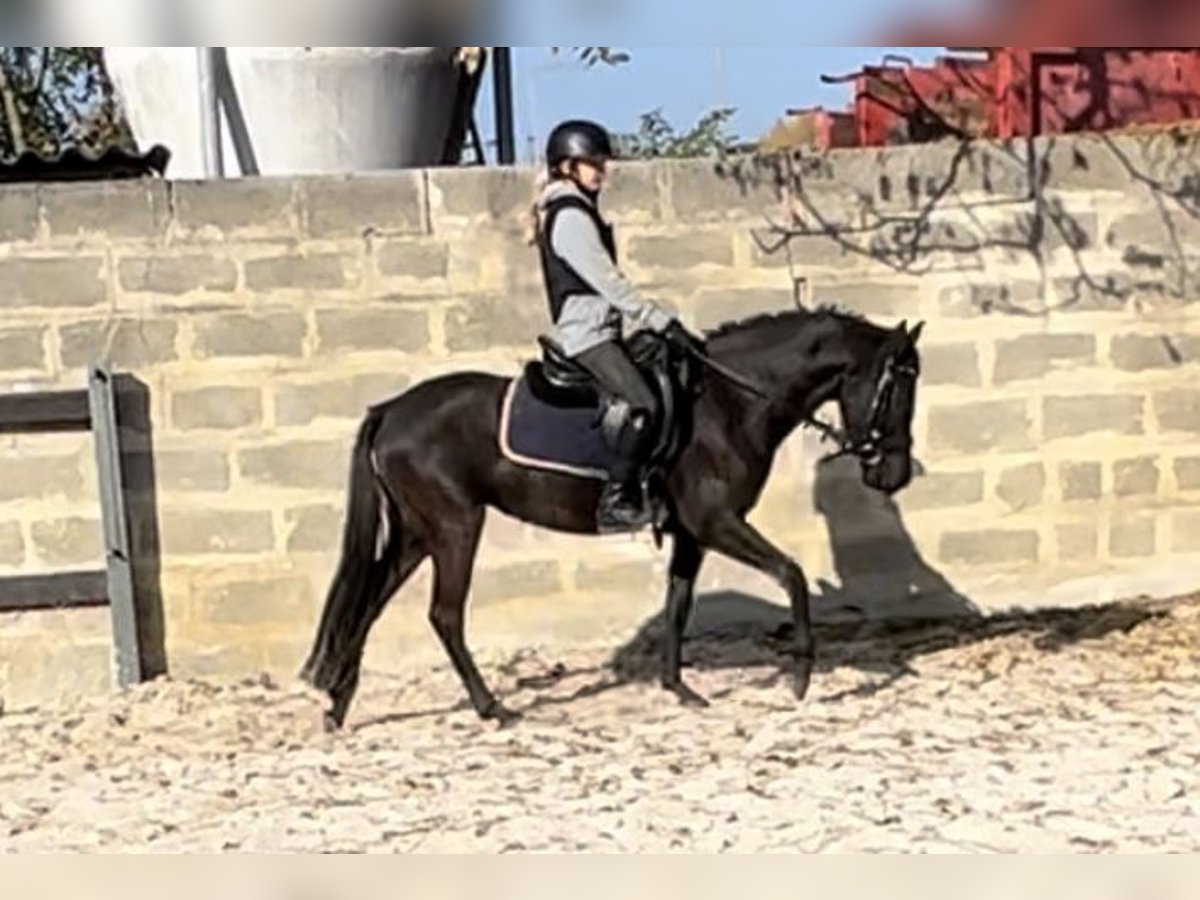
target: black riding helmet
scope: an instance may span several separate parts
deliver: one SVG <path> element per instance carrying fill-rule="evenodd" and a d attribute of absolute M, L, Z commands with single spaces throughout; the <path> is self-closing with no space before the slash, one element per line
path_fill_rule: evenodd
<path fill-rule="evenodd" d="M 561 123 L 553 129 L 548 138 L 546 149 L 546 159 L 549 170 L 554 171 L 563 160 L 575 160 L 586 161 L 611 158 L 615 156 L 611 139 L 606 129 L 596 123 L 584 120 L 570 120 Z"/>

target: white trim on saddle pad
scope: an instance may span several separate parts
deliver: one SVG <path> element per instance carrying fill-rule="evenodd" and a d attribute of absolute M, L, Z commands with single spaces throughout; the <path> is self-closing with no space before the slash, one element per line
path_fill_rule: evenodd
<path fill-rule="evenodd" d="M 498 441 L 500 450 L 503 456 L 513 463 L 524 467 L 591 479 L 607 481 L 610 475 L 604 470 L 573 466 L 559 462 L 528 457 L 518 453 L 510 446 L 508 438 L 512 402 L 521 380 L 523 376 L 511 379 L 503 401 L 498 430 Z"/>

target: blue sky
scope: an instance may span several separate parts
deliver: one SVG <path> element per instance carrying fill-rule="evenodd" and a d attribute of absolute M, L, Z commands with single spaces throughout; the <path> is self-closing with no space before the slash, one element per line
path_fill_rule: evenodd
<path fill-rule="evenodd" d="M 903 21 L 995 5 L 989 0 L 803 0 L 504 0 L 494 25 L 503 39 L 571 40 L 577 44 L 589 39 L 603 45 L 618 45 L 633 38 L 651 43 L 686 40 L 699 44 L 724 43 L 769 43 L 779 37 L 822 44 L 835 44 L 880 39 L 881 33 Z"/>
<path fill-rule="evenodd" d="M 515 109 L 518 162 L 533 162 L 548 130 L 559 120 L 576 116 L 596 118 L 615 131 L 635 131 L 641 114 L 660 106 L 666 119 L 679 130 L 686 130 L 705 112 L 720 105 L 737 108 L 730 128 L 742 139 L 760 138 L 787 109 L 819 105 L 840 110 L 853 100 L 851 84 L 822 84 L 821 74 L 840 75 L 881 60 L 889 52 L 903 55 L 921 63 L 947 52 L 944 48 L 833 46 L 822 47 L 734 46 L 658 47 L 611 44 L 630 54 L 631 61 L 614 68 L 601 65 L 589 69 L 566 51 L 555 57 L 548 46 L 514 48 Z M 489 76 L 479 98 L 477 121 L 485 142 L 494 139 L 493 98 Z M 881 0 L 838 0 L 839 7 L 879 6 Z M 804 0 L 788 0 L 793 11 L 808 5 Z M 488 147 L 488 161 L 494 161 L 494 149 Z M 757 15 L 764 0 L 755 0 Z M 530 5 L 544 0 L 521 0 Z M 945 3 L 957 0 L 926 0 Z"/>

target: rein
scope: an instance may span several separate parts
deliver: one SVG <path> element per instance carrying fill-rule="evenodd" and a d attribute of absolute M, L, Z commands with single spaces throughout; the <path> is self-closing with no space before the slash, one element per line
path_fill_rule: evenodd
<path fill-rule="evenodd" d="M 693 347 L 688 347 L 688 351 L 701 361 L 705 365 L 736 386 L 763 399 L 770 400 L 771 396 L 766 391 L 755 384 L 744 376 L 738 374 L 722 364 L 717 362 L 703 352 Z"/>
<path fill-rule="evenodd" d="M 850 435 L 849 430 L 836 428 L 810 414 L 803 417 L 802 422 L 820 433 L 823 437 L 838 445 L 838 449 L 825 458 L 829 460 L 852 454 L 868 461 L 878 456 L 883 450 L 882 443 L 884 436 L 878 420 L 896 380 L 896 374 L 916 376 L 916 370 L 909 366 L 898 366 L 893 356 L 887 358 L 882 375 L 876 385 L 867 421 L 868 425 L 865 436 L 857 438 Z M 734 385 L 764 400 L 771 400 L 771 395 L 752 381 L 721 364 L 694 346 L 688 346 L 687 350 L 703 364 Z"/>

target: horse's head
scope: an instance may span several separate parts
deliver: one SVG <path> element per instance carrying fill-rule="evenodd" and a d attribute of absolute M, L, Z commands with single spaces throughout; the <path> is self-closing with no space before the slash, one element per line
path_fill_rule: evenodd
<path fill-rule="evenodd" d="M 865 485 L 892 495 L 912 480 L 911 424 L 915 406 L 915 386 L 920 364 L 916 347 L 924 322 L 909 330 L 906 321 L 894 329 L 878 326 L 857 314 L 823 306 L 814 312 L 805 309 L 755 317 L 726 325 L 709 332 L 709 346 L 724 363 L 723 378 L 736 382 L 749 375 L 745 393 L 757 395 L 772 411 L 760 419 L 767 423 L 766 443 L 774 448 L 800 422 L 816 428 L 841 446 L 835 455 L 857 455 Z M 816 410 L 829 400 L 838 402 L 843 428 L 836 429 L 816 419 Z"/>
<path fill-rule="evenodd" d="M 839 389 L 838 399 L 844 430 L 845 450 L 859 457 L 864 483 L 874 489 L 893 494 L 908 485 L 912 475 L 911 446 L 911 424 L 915 407 L 915 391 L 920 362 L 916 345 L 924 323 L 919 323 L 909 331 L 905 321 L 895 329 L 888 331 L 872 353 L 866 355 L 846 372 Z"/>

